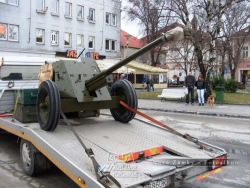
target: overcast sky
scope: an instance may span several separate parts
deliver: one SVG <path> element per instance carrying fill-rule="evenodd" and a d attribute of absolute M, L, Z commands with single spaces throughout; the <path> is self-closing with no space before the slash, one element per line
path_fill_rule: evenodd
<path fill-rule="evenodd" d="M 122 18 L 127 15 L 126 14 L 123 10 L 121 13 L 121 29 L 134 36 L 138 38 L 140 38 L 143 36 L 139 35 L 139 29 L 137 24 L 135 23 L 130 22 L 126 21 L 127 20 Z M 126 1 L 123 0 L 122 3 L 122 7 L 126 5 L 127 4 Z"/>

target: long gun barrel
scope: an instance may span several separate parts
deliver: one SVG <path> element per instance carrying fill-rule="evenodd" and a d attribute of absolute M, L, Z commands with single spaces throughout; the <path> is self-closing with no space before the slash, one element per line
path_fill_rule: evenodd
<path fill-rule="evenodd" d="M 110 75 L 112 72 L 127 64 L 128 63 L 146 52 L 160 44 L 164 42 L 174 41 L 176 40 L 180 40 L 184 39 L 184 31 L 181 27 L 177 27 L 167 32 L 162 34 L 162 36 L 154 41 L 147 45 L 128 57 L 122 60 L 108 69 L 96 75 L 90 79 L 86 81 L 85 86 L 89 92 L 92 92 L 103 87 L 107 85 L 106 78 L 106 76 Z"/>

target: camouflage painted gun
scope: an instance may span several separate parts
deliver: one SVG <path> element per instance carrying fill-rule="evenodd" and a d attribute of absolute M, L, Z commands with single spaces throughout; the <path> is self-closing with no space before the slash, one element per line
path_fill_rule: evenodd
<path fill-rule="evenodd" d="M 126 123 L 133 119 L 135 115 L 135 113 L 125 108 L 119 104 L 120 100 L 124 102 L 134 109 L 137 109 L 137 97 L 135 89 L 129 81 L 125 80 L 118 80 L 112 84 L 111 89 L 107 87 L 108 83 L 107 78 L 112 72 L 123 66 L 151 49 L 164 42 L 176 40 L 180 40 L 184 38 L 184 30 L 179 27 L 171 30 L 164 34 L 159 38 L 139 50 L 130 56 L 102 72 L 99 69 L 94 59 L 90 58 L 82 58 L 80 62 L 69 60 L 62 60 L 52 63 L 53 69 L 53 75 L 51 80 L 46 80 L 41 83 L 39 87 L 36 106 L 38 115 L 38 119 L 41 129 L 48 131 L 51 131 L 55 129 L 59 120 L 61 111 L 65 113 L 74 112 L 87 111 L 91 110 L 96 111 L 100 109 L 110 109 L 112 115 L 115 120 Z"/>

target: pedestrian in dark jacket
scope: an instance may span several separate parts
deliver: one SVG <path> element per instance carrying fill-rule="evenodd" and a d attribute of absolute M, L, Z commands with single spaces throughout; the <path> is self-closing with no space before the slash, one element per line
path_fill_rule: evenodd
<path fill-rule="evenodd" d="M 149 80 L 148 75 L 146 78 L 147 90 L 148 91 L 150 91 Z"/>
<path fill-rule="evenodd" d="M 154 82 L 152 78 L 153 77 L 150 77 L 149 84 L 150 89 L 148 90 L 151 90 L 151 87 L 154 92 Z"/>
<path fill-rule="evenodd" d="M 186 96 L 186 105 L 189 104 L 189 96 L 191 92 L 191 104 L 194 105 L 194 90 L 195 82 L 196 82 L 195 78 L 192 74 L 192 71 L 191 73 L 190 71 L 188 76 L 186 76 L 185 81 L 185 85 L 188 89 L 188 94 Z"/>
<path fill-rule="evenodd" d="M 202 106 L 200 105 L 204 106 L 204 97 L 205 83 L 203 79 L 202 80 L 202 76 L 199 76 L 197 81 L 195 83 L 196 88 L 197 86 L 197 91 L 199 106 Z"/>

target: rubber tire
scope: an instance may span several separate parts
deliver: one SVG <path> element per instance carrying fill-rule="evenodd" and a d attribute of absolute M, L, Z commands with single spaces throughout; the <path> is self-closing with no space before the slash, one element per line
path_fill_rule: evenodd
<path fill-rule="evenodd" d="M 39 151 L 28 141 L 21 139 L 20 146 L 20 155 L 22 168 L 25 173 L 26 174 L 30 176 L 34 176 L 51 168 L 51 162 Z M 24 158 L 23 147 L 27 147 L 26 148 L 29 152 L 28 154 L 30 159 L 30 163 L 29 165 L 24 163 Z"/>
<path fill-rule="evenodd" d="M 45 80 L 47 81 L 42 82 L 40 86 L 39 87 L 37 98 L 36 107 L 38 119 L 39 124 L 41 129 L 47 131 L 52 131 L 56 128 L 60 117 L 61 103 L 60 98 L 60 94 L 57 86 L 54 81 L 49 80 Z M 45 95 L 47 95 L 49 99 L 49 103 L 50 109 L 47 115 L 47 120 L 44 120 L 41 115 L 43 113 L 44 113 L 40 107 L 40 103 L 42 99 L 43 100 Z"/>
<path fill-rule="evenodd" d="M 127 104 L 129 106 L 137 110 L 138 104 L 138 102 L 136 92 L 132 84 L 127 80 L 118 80 L 112 84 L 111 91 L 111 96 L 122 96 L 122 98 L 121 100 Z M 130 121 L 135 117 L 136 113 L 135 113 L 120 105 L 120 108 L 110 109 L 110 111 L 112 115 L 115 120 L 123 123 L 127 123 Z"/>
<path fill-rule="evenodd" d="M 34 146 L 29 142 L 23 139 L 22 139 L 20 143 L 20 155 L 22 168 L 25 173 L 26 174 L 30 176 L 32 176 L 36 175 L 35 162 L 35 157 Z M 29 152 L 30 163 L 29 165 L 24 163 L 24 155 L 23 151 L 24 153 L 23 147 L 26 147 Z"/>

